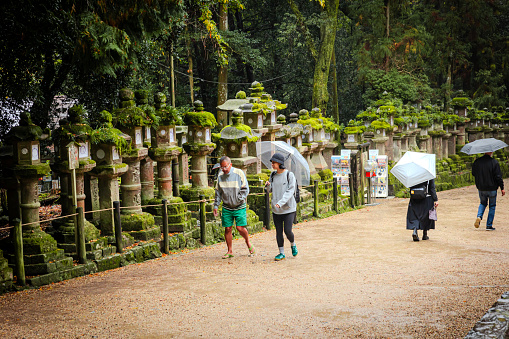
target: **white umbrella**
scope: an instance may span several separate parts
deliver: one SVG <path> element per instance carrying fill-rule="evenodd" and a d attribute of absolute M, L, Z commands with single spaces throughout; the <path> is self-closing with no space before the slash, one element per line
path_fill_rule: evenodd
<path fill-rule="evenodd" d="M 505 142 L 494 138 L 488 138 L 476 140 L 463 146 L 460 151 L 469 155 L 482 153 L 493 152 L 500 149 L 504 148 L 508 146 Z"/>
<path fill-rule="evenodd" d="M 283 154 L 285 157 L 285 167 L 289 170 L 293 172 L 296 178 L 298 185 L 308 186 L 310 182 L 310 171 L 309 166 L 306 160 L 299 152 L 296 148 L 282 141 L 263 141 L 257 144 L 257 153 L 261 158 L 262 163 L 268 168 L 272 169 L 270 159 L 275 152 Z"/>
<path fill-rule="evenodd" d="M 432 179 L 436 178 L 436 154 L 431 154 L 408 151 L 404 155 L 391 170 L 391 172 L 402 184 L 408 188 Z"/>

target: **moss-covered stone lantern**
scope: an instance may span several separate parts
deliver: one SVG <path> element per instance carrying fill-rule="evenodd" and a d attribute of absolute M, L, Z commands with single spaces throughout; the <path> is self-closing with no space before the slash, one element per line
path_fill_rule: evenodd
<path fill-rule="evenodd" d="M 233 111 L 233 115 L 232 119 L 233 121 L 232 125 L 226 127 L 218 134 L 213 137 L 222 143 L 224 147 L 227 156 L 231 158 L 233 166 L 242 169 L 247 174 L 247 168 L 258 160 L 256 159 L 258 158 L 248 155 L 248 142 L 256 142 L 259 138 L 259 136 L 254 134 L 249 126 L 241 123 L 242 119 L 242 111 L 239 109 Z"/>
<path fill-rule="evenodd" d="M 142 211 L 140 164 L 140 160 L 148 156 L 148 149 L 143 146 L 143 127 L 152 125 L 155 121 L 156 117 L 146 115 L 143 110 L 135 106 L 134 101 L 134 93 L 129 89 L 122 89 L 119 94 L 120 96 L 120 108 L 115 110 L 113 114 L 116 125 L 122 132 L 128 134 L 132 139 L 127 151 L 123 153 L 123 161 L 129 166 L 128 171 L 121 176 L 121 183 L 120 188 L 122 197 L 121 204 L 121 221 L 124 230 L 135 239 L 139 240 L 160 239 L 160 228 L 156 226 L 152 215 Z"/>
<path fill-rule="evenodd" d="M 165 107 L 157 110 L 156 115 L 158 118 L 158 124 L 157 128 L 152 128 L 152 140 L 151 147 L 149 151 L 149 156 L 157 162 L 158 176 L 157 180 L 158 194 L 157 199 L 168 199 L 172 197 L 172 160 L 177 159 L 178 155 L 182 152 L 182 148 L 177 145 L 176 125 L 181 125 L 182 121 L 177 110 L 173 107 Z M 151 205 L 153 202 L 149 202 Z"/>
<path fill-rule="evenodd" d="M 283 114 L 279 114 L 277 118 L 277 122 L 282 125 L 282 128 L 278 131 L 275 133 L 276 140 L 285 142 L 291 146 L 291 142 L 292 128 L 286 124 L 286 118 Z"/>
<path fill-rule="evenodd" d="M 212 136 L 211 129 L 218 125 L 212 113 L 204 111 L 203 103 L 197 99 L 194 104 L 194 111 L 184 114 L 184 123 L 188 128 L 187 140 L 183 145 L 184 151 L 191 156 L 191 173 L 192 187 L 182 188 L 181 196 L 184 201 L 195 201 L 199 200 L 202 194 L 207 200 L 214 198 L 214 189 L 208 185 L 207 157 L 216 148 L 216 144 L 211 140 Z M 196 203 L 187 205 L 194 218 L 198 218 L 199 208 L 199 204 Z M 214 220 L 211 203 L 207 203 L 206 210 L 206 217 L 207 221 Z"/>
<path fill-rule="evenodd" d="M 92 153 L 92 159 L 96 162 L 96 166 L 91 172 L 98 178 L 99 200 L 99 208 L 104 211 L 99 212 L 99 223 L 102 234 L 108 236 L 114 236 L 114 232 L 113 214 L 111 210 L 105 210 L 112 208 L 114 201 L 119 201 L 119 183 L 117 178 L 128 171 L 128 165 L 122 162 L 122 152 L 125 152 L 130 142 L 130 137 L 112 126 L 112 117 L 110 113 L 106 111 L 101 111 L 99 115 L 99 128 L 91 133 Z"/>
<path fill-rule="evenodd" d="M 21 113 L 19 126 L 13 127 L 6 136 L 6 143 L 12 146 L 12 155 L 10 163 L 14 181 L 19 179 L 19 193 L 15 200 L 18 206 L 14 204 L 12 199 L 9 200 L 9 209 L 18 207 L 20 211 L 20 220 L 23 225 L 22 230 L 23 251 L 25 275 L 30 276 L 41 275 L 72 268 L 73 267 L 72 258 L 64 257 L 64 250 L 58 248 L 56 240 L 50 235 L 41 229 L 39 221 L 39 209 L 40 205 L 38 195 L 38 179 L 50 173 L 50 167 L 46 162 L 41 163 L 40 159 L 39 141 L 44 137 L 41 128 L 33 124 L 29 113 Z M 14 256 L 9 252 L 11 260 L 10 264 L 14 265 Z M 12 247 L 8 246 L 6 251 L 11 251 Z"/>
<path fill-rule="evenodd" d="M 154 161 L 148 156 L 141 158 L 140 161 L 140 169 L 141 193 L 141 200 L 143 205 L 148 204 L 149 201 L 154 198 Z M 164 101 L 157 96 L 154 97 L 155 107 L 149 104 L 149 90 L 135 90 L 136 105 L 144 112 L 145 116 L 156 118 L 155 110 L 166 106 L 166 97 L 164 97 Z M 142 128 L 143 136 L 143 147 L 150 148 L 152 141 L 152 126 L 149 124 L 145 124 Z"/>
<path fill-rule="evenodd" d="M 231 115 L 234 109 L 238 109 L 241 106 L 245 104 L 250 102 L 250 99 L 246 97 L 246 93 L 243 91 L 239 91 L 236 95 L 236 99 L 229 99 L 221 105 L 217 106 L 217 119 L 218 127 L 221 129 L 232 123 L 231 122 Z M 259 101 L 259 98 L 251 98 L 254 102 Z"/>
<path fill-rule="evenodd" d="M 273 100 L 270 94 L 265 93 L 263 85 L 257 81 L 256 81 L 251 84 L 250 92 L 251 90 L 251 100 L 254 104 L 252 109 L 254 112 L 261 111 L 264 115 L 264 127 L 268 129 L 266 133 L 262 135 L 262 141 L 275 141 L 275 133 L 283 126 L 280 124 L 278 124 L 276 119 L 278 110 L 284 109 L 288 106 L 279 102 L 280 101 Z"/>
<path fill-rule="evenodd" d="M 259 109 L 255 111 L 253 111 L 254 104 L 248 103 L 240 106 L 239 108 L 242 112 L 244 124 L 250 127 L 252 132 L 256 135 L 262 136 L 268 133 L 268 128 L 264 126 L 264 115 L 263 110 Z M 261 143 L 262 139 L 260 136 L 256 142 L 252 142 L 248 143 L 248 155 L 253 157 L 257 157 L 257 161 L 253 164 L 248 167 L 248 174 L 257 174 L 261 173 L 261 169 L 262 165 L 261 160 L 261 155 L 257 153 L 257 146 Z"/>
<path fill-rule="evenodd" d="M 300 116 L 296 113 L 291 113 L 289 117 L 289 122 L 290 122 L 287 126 L 291 128 L 291 145 L 297 149 L 298 149 L 301 154 L 307 146 L 303 146 L 302 137 L 304 133 L 304 128 L 302 124 L 298 123 L 299 117 Z"/>
<path fill-rule="evenodd" d="M 298 123 L 302 125 L 304 130 L 303 138 L 303 146 L 307 147 L 302 154 L 308 163 L 310 170 L 311 175 L 315 174 L 318 172 L 315 167 L 313 161 L 312 163 L 311 157 L 314 152 L 318 147 L 318 143 L 314 142 L 314 130 L 313 126 L 317 129 L 323 128 L 319 121 L 311 120 L 309 113 L 306 109 L 299 110 L 299 118 Z"/>

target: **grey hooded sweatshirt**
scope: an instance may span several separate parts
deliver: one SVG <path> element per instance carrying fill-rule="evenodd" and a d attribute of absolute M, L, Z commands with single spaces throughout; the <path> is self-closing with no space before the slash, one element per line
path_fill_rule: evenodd
<path fill-rule="evenodd" d="M 249 193 L 249 187 L 246 176 L 242 170 L 237 168 L 231 167 L 231 168 L 228 174 L 222 174 L 218 176 L 218 180 L 216 186 L 214 209 L 217 209 L 223 200 L 223 208 L 230 210 L 238 210 L 246 207 L 247 196 Z"/>
<path fill-rule="evenodd" d="M 286 214 L 296 212 L 297 204 L 294 195 L 296 187 L 296 180 L 294 174 L 285 170 L 283 173 L 279 174 L 276 171 L 272 176 L 272 180 L 269 180 L 270 183 L 269 188 L 269 192 L 272 191 L 272 212 L 275 214 Z M 279 208 L 275 207 L 276 203 L 281 207 Z"/>

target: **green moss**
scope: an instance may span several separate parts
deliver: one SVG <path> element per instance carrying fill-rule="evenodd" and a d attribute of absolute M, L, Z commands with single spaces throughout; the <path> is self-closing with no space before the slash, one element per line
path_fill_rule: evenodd
<path fill-rule="evenodd" d="M 246 140 L 249 142 L 254 142 L 258 141 L 259 137 L 253 135 L 252 130 L 250 126 L 243 124 L 240 123 L 232 125 L 228 125 L 223 128 L 223 130 L 228 127 L 233 127 L 245 132 L 249 135 L 248 136 L 241 138 L 240 138 L 233 140 L 224 140 L 229 142 L 233 141 L 238 144 L 239 144 Z M 213 133 L 212 136 L 213 140 L 216 141 L 222 140 L 221 137 L 221 133 L 217 134 Z"/>
<path fill-rule="evenodd" d="M 123 134 L 121 131 L 115 128 L 110 128 L 104 127 L 93 131 L 90 135 L 90 140 L 92 144 L 114 144 L 121 154 L 122 150 L 126 150 L 130 147 L 130 143 L 122 136 Z"/>
<path fill-rule="evenodd" d="M 314 174 L 310 176 L 310 180 L 311 184 L 314 184 L 315 181 L 320 181 L 321 179 L 320 175 L 317 173 L 315 174 Z"/>
<path fill-rule="evenodd" d="M 361 134 L 365 131 L 365 127 L 363 126 L 349 126 L 345 128 L 344 131 L 345 134 Z"/>
<path fill-rule="evenodd" d="M 238 93 L 237 91 L 236 98 L 237 99 L 246 99 L 246 97 L 247 97 L 245 92 L 243 91 L 239 91 Z"/>
<path fill-rule="evenodd" d="M 153 120 L 157 121 L 157 125 L 167 126 L 170 125 L 182 125 L 183 123 L 182 117 L 180 116 L 179 112 L 176 108 L 169 106 L 170 107 L 165 107 L 158 110 L 154 112 L 157 117 L 158 118 Z"/>
<path fill-rule="evenodd" d="M 333 174 L 331 170 L 329 169 L 324 169 L 318 173 L 322 181 L 331 181 L 333 178 Z"/>
<path fill-rule="evenodd" d="M 440 137 L 445 135 L 448 133 L 444 130 L 435 130 L 431 131 L 428 131 L 428 134 L 433 137 Z"/>
<path fill-rule="evenodd" d="M 156 158 L 157 157 L 163 157 L 167 155 L 172 155 L 176 152 L 180 153 L 182 152 L 182 148 L 178 146 L 173 146 L 169 147 L 166 147 L 150 148 L 149 153 L 150 151 L 150 157 Z"/>
<path fill-rule="evenodd" d="M 388 123 L 382 120 L 376 120 L 372 122 L 371 121 L 370 128 L 371 128 L 375 130 L 383 130 L 381 129 L 388 131 L 392 130 L 392 126 Z"/>
<path fill-rule="evenodd" d="M 370 122 L 379 118 L 379 117 L 375 112 L 369 111 L 364 111 L 358 114 L 357 114 L 356 118 L 363 121 L 367 121 Z"/>
<path fill-rule="evenodd" d="M 149 229 L 153 227 L 155 223 L 154 218 L 151 214 L 147 213 L 136 213 L 138 214 L 125 215 L 121 215 L 122 231 L 134 231 L 145 230 Z"/>
<path fill-rule="evenodd" d="M 430 121 L 429 120 L 424 118 L 420 118 L 418 121 L 418 126 L 419 128 L 423 128 L 430 127 L 431 125 Z"/>
<path fill-rule="evenodd" d="M 183 200 L 187 202 L 199 200 L 200 196 L 200 195 L 204 195 L 206 199 L 213 199 L 215 195 L 215 189 L 211 187 L 190 187 L 185 189 L 180 192 L 180 195 Z"/>
<path fill-rule="evenodd" d="M 456 108 L 465 108 L 471 105 L 472 103 L 470 99 L 465 97 L 455 97 L 457 98 L 453 98 L 451 102 L 451 105 Z"/>
<path fill-rule="evenodd" d="M 302 143 L 302 146 L 307 147 L 309 147 L 313 144 L 309 143 Z"/>
<path fill-rule="evenodd" d="M 213 114 L 209 112 L 202 111 L 200 112 L 189 112 L 184 115 L 184 121 L 186 125 L 198 126 L 205 127 L 214 127 L 218 124 Z"/>
<path fill-rule="evenodd" d="M 188 153 L 190 154 L 198 152 L 204 147 L 211 147 L 215 149 L 217 145 L 214 143 L 185 143 L 183 146 L 183 147 L 187 154 Z"/>
<path fill-rule="evenodd" d="M 27 176 L 35 177 L 33 176 L 41 177 L 46 175 L 51 172 L 51 169 L 49 164 L 45 163 L 40 163 L 42 164 L 28 165 L 19 165 L 14 168 L 14 172 L 18 175 L 22 177 L 29 177 Z"/>
<path fill-rule="evenodd" d="M 157 123 L 157 119 L 155 116 L 151 116 L 147 115 L 145 111 L 139 107 L 133 106 L 129 107 L 114 109 L 113 115 L 116 125 L 126 128 L 131 128 L 141 126 L 151 126 L 155 123 Z"/>
<path fill-rule="evenodd" d="M 251 180 L 260 180 L 264 182 L 264 183 L 269 180 L 269 175 L 268 175 L 265 173 L 260 173 L 256 174 L 248 174 L 247 177 L 248 181 Z"/>
<path fill-rule="evenodd" d="M 304 126 L 310 125 L 313 130 L 319 130 L 323 128 L 323 126 L 319 119 L 315 118 L 310 118 L 306 119 L 299 119 L 298 122 Z"/>

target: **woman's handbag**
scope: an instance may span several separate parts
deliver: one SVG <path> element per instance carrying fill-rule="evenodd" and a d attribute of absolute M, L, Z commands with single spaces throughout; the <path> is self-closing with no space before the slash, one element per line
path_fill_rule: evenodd
<path fill-rule="evenodd" d="M 410 189 L 410 198 L 416 200 L 421 200 L 426 198 L 428 193 L 428 186 L 429 182 L 425 184 L 427 185 L 426 186 L 418 187 L 414 187 Z"/>
<path fill-rule="evenodd" d="M 434 207 L 430 210 L 429 211 L 429 219 L 432 220 L 437 221 L 437 212 L 435 208 Z"/>

